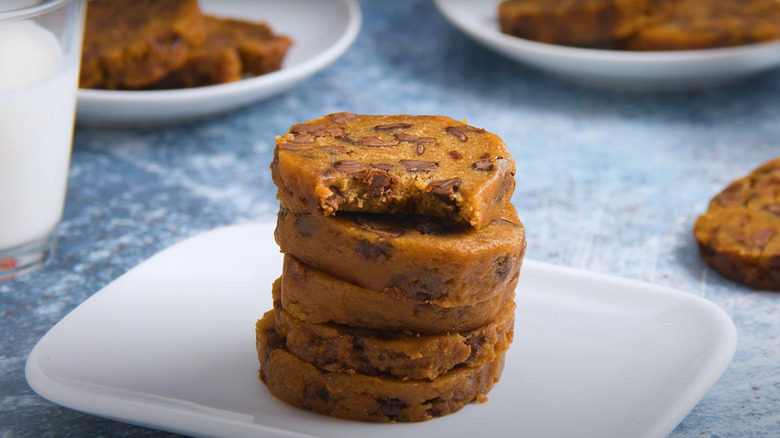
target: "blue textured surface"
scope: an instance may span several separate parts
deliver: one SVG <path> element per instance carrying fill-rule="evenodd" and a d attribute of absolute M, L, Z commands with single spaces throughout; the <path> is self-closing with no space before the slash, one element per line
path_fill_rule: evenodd
<path fill-rule="evenodd" d="M 364 25 L 356 44 L 342 59 L 294 91 L 213 120 L 181 126 L 140 130 L 76 129 L 65 218 L 59 230 L 58 257 L 42 271 L 0 286 L 0 437 L 169 436 L 163 433 L 88 416 L 52 404 L 36 396 L 27 386 L 22 369 L 28 354 L 39 338 L 70 310 L 127 270 L 167 246 L 202 231 L 239 222 L 273 220 L 277 206 L 268 168 L 275 134 L 284 133 L 291 124 L 333 112 L 443 114 L 495 132 L 505 139 L 518 163 L 518 187 L 513 199 L 528 230 L 528 258 L 653 282 L 707 298 L 723 308 L 734 320 L 739 336 L 737 352 L 726 373 L 673 433 L 673 437 L 780 436 L 780 294 L 754 291 L 721 278 L 701 262 L 691 233 L 694 219 L 704 211 L 710 198 L 730 182 L 780 154 L 780 71 L 771 72 L 738 85 L 710 91 L 651 95 L 600 91 L 566 83 L 511 62 L 483 49 L 450 27 L 427 0 L 389 2 L 363 1 Z"/>

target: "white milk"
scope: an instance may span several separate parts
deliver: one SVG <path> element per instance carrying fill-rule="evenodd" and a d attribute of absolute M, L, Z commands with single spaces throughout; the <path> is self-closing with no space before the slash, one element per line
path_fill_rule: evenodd
<path fill-rule="evenodd" d="M 57 40 L 49 31 L 30 21 L 0 23 L 0 250 L 8 249 L 44 238 L 53 231 L 61 217 L 64 204 L 72 140 L 75 109 L 75 95 L 77 87 L 77 66 L 63 66 L 63 56 Z"/>

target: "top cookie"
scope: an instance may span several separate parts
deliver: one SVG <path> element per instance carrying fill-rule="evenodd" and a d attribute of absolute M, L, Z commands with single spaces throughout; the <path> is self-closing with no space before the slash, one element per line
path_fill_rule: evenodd
<path fill-rule="evenodd" d="M 703 259 L 726 277 L 740 282 L 757 289 L 780 290 L 780 157 L 761 166 L 745 177 L 734 182 L 711 201 L 707 213 L 698 218 L 694 227 L 694 234 L 699 244 Z"/>
<path fill-rule="evenodd" d="M 292 126 L 289 133 L 277 138 L 271 169 L 273 180 L 280 189 L 284 188 L 308 210 L 330 216 L 339 210 L 390 214 L 401 213 L 434 216 L 481 228 L 500 217 L 514 190 L 515 163 L 503 141 L 494 134 L 444 116 L 387 115 L 383 116 L 337 113 Z"/>

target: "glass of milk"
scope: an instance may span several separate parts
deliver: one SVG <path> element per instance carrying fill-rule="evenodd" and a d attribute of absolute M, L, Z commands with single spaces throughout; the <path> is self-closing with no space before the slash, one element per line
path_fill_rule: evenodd
<path fill-rule="evenodd" d="M 63 213 L 73 135 L 78 77 L 86 0 L 0 0 L 0 281 L 8 280 L 41 266 L 53 253 L 57 226 Z"/>

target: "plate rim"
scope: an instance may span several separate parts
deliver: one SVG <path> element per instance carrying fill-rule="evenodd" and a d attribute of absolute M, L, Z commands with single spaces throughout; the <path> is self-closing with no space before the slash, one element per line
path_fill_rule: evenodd
<path fill-rule="evenodd" d="M 67 381 L 59 381 L 44 372 L 39 363 L 45 359 L 43 351 L 47 337 L 74 312 L 92 300 L 99 300 L 112 291 L 112 285 L 140 267 L 151 263 L 184 244 L 209 236 L 214 239 L 218 232 L 272 233 L 274 224 L 269 222 L 233 225 L 221 227 L 186 238 L 166 248 L 132 268 L 99 290 L 66 315 L 39 340 L 30 353 L 25 365 L 25 376 L 30 387 L 42 397 L 54 403 L 92 415 L 146 427 L 198 436 L 215 436 L 224 435 L 225 431 L 222 427 L 229 425 L 233 434 L 248 436 L 260 432 L 279 437 L 312 437 L 307 434 L 267 425 L 219 415 L 174 404 L 167 400 L 163 402 L 153 398 L 143 401 L 130 397 L 122 397 L 118 390 L 95 385 L 91 390 L 82 383 L 69 386 Z M 675 403 L 671 403 L 665 411 L 643 436 L 661 436 L 670 433 L 695 406 L 726 370 L 736 351 L 737 341 L 736 327 L 727 313 L 713 302 L 701 297 L 674 289 L 638 280 L 531 260 L 524 260 L 524 267 L 545 275 L 554 274 L 594 281 L 634 287 L 644 296 L 655 295 L 682 303 L 690 303 L 705 314 L 709 320 L 715 322 L 713 336 L 720 341 L 709 351 L 706 363 L 685 388 L 674 396 Z M 579 295 L 598 297 L 599 293 L 583 292 Z M 171 418 L 175 418 L 178 425 L 172 425 Z"/>
<path fill-rule="evenodd" d="M 482 41 L 489 41 L 507 48 L 532 52 L 544 55 L 579 59 L 589 61 L 655 63 L 662 62 L 671 63 L 675 62 L 684 63 L 698 62 L 708 60 L 742 56 L 751 52 L 759 52 L 769 49 L 780 49 L 780 39 L 770 41 L 725 47 L 689 50 L 641 51 L 626 51 L 567 46 L 535 41 L 520 37 L 504 34 L 496 28 L 484 26 L 472 26 L 470 20 L 464 20 L 449 7 L 455 2 L 451 0 L 433 0 L 437 8 L 447 19 L 451 23 L 464 32 Z M 483 6 L 489 3 L 460 1 L 460 3 L 472 5 L 482 4 Z M 502 0 L 491 0 L 489 4 L 497 4 Z"/>

